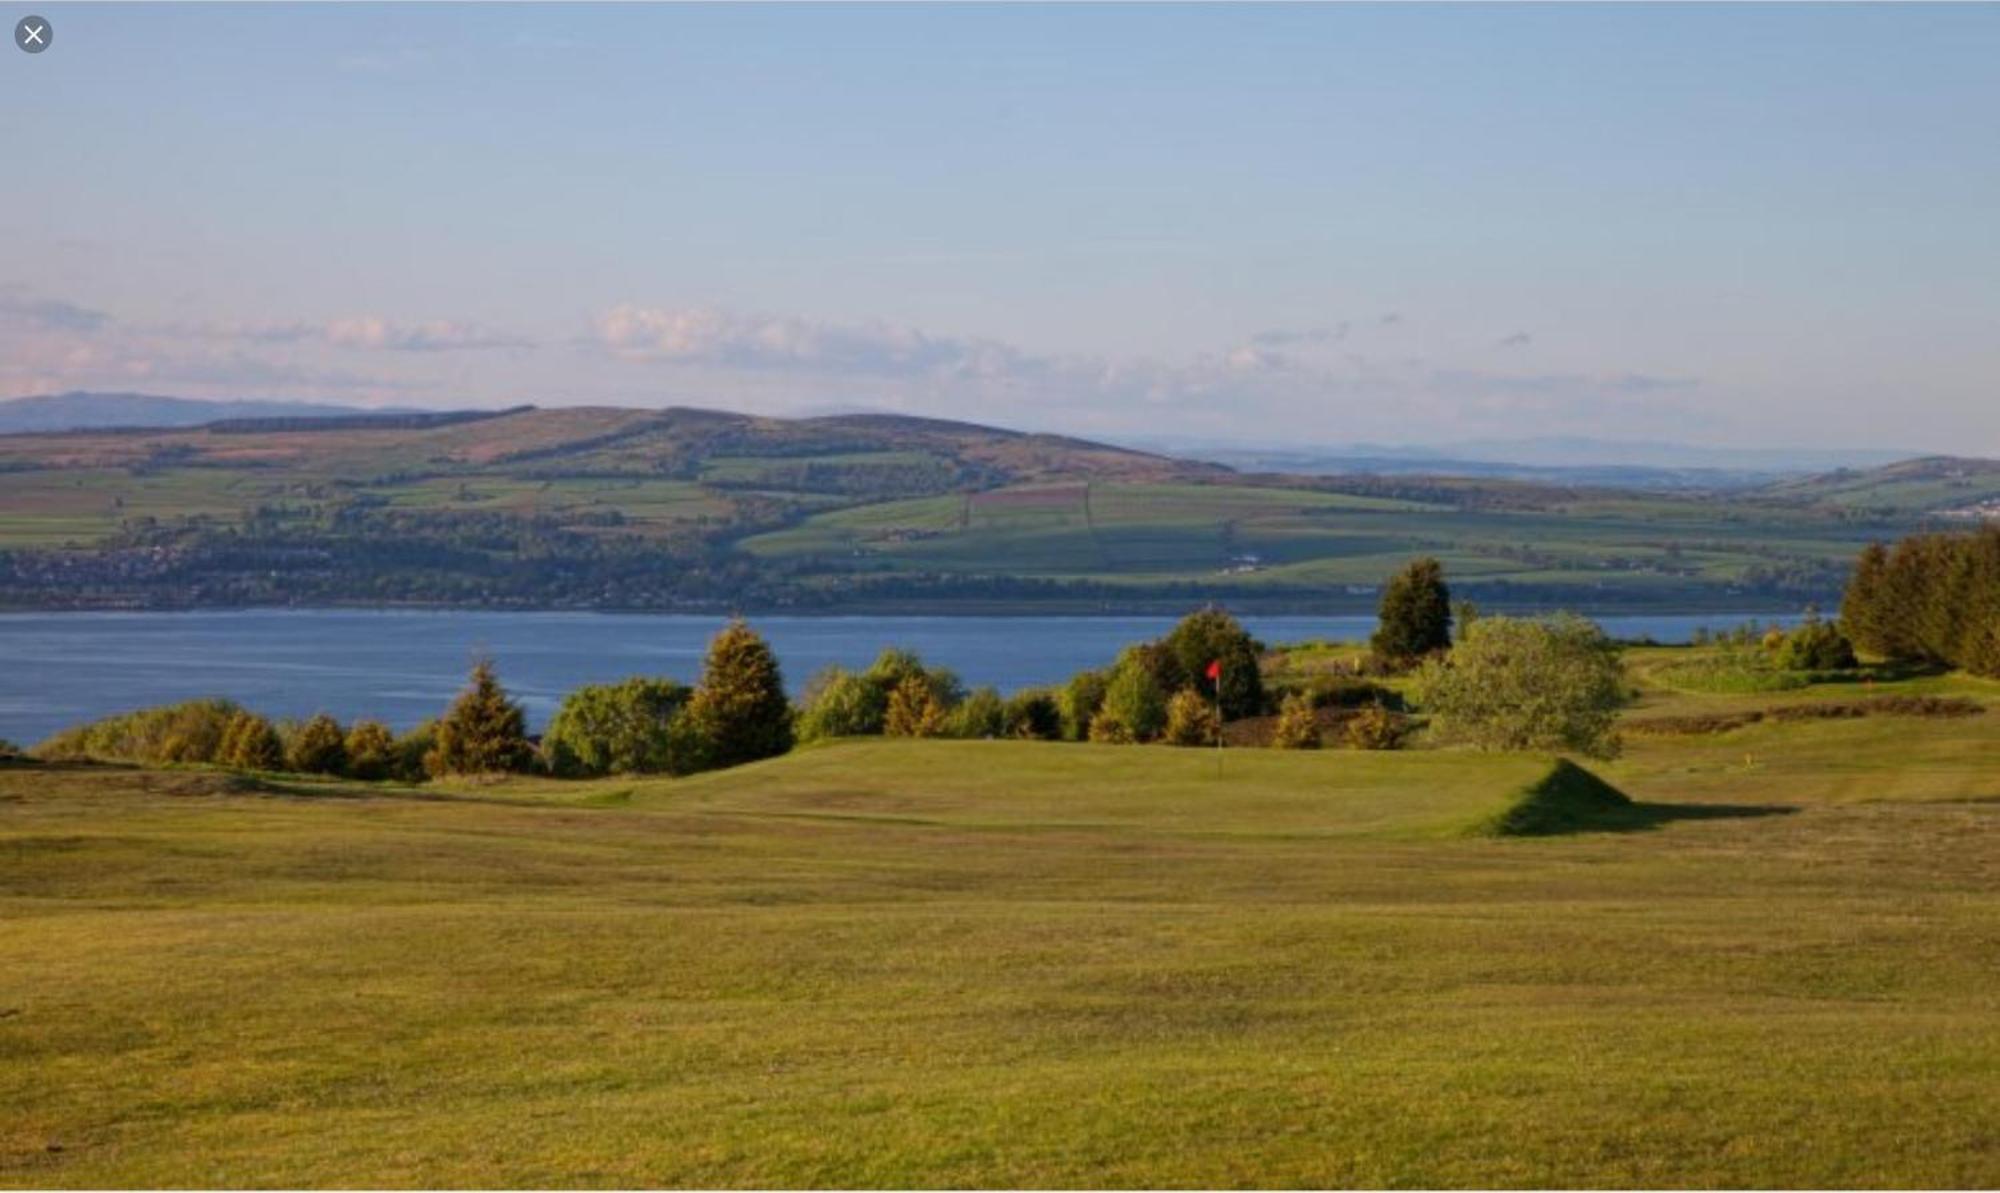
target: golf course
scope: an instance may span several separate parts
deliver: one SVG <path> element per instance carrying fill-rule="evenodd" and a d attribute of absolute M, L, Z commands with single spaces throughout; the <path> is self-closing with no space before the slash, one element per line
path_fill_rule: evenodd
<path fill-rule="evenodd" d="M 693 777 L 444 779 L 417 785 L 175 767 L 20 761 L 0 766 L 0 1177 L 6 1186 L 1994 1186 L 2000 1176 L 2000 682 L 1937 671 L 1733 694 L 1681 683 L 1699 647 L 1627 651 L 1636 698 L 1619 716 L 1626 749 L 1611 762 L 1453 749 L 1277 751 L 990 740 L 844 739 Z"/>

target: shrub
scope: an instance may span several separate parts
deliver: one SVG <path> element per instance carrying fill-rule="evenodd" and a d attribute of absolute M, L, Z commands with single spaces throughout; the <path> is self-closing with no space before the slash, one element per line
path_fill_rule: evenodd
<path fill-rule="evenodd" d="M 530 768 L 534 754 L 525 734 L 525 717 L 519 705 L 508 697 L 488 659 L 476 662 L 467 686 L 434 726 L 433 745 L 425 760 L 425 769 L 432 775 L 521 772 Z"/>
<path fill-rule="evenodd" d="M 1076 673 L 1062 689 L 1060 700 L 1063 738 L 1072 741 L 1082 741 L 1088 738 L 1091 725 L 1098 711 L 1102 707 L 1110 681 L 1110 673 L 1100 670 L 1090 670 Z"/>
<path fill-rule="evenodd" d="M 704 766 L 725 767 L 782 754 L 791 748 L 794 738 L 791 709 L 785 693 L 779 664 L 766 642 L 739 619 L 730 623 L 710 644 L 703 674 L 685 712 L 691 742 L 696 743 Z"/>
<path fill-rule="evenodd" d="M 1811 619 L 1786 634 L 1781 634 L 1773 652 L 1773 661 L 1780 670 L 1798 672 L 1832 671 L 1852 669 L 1858 665 L 1852 645 L 1835 623 Z"/>
<path fill-rule="evenodd" d="M 286 741 L 285 758 L 287 769 L 298 773 L 336 775 L 343 773 L 346 763 L 345 734 L 338 722 L 328 714 L 320 712 L 295 729 Z"/>
<path fill-rule="evenodd" d="M 1375 656 L 1395 666 L 1406 667 L 1427 656 L 1451 648 L 1451 600 L 1441 564 L 1431 557 L 1416 559 L 1390 579 L 1384 589 L 1378 612 L 1378 626 L 1369 643 Z"/>
<path fill-rule="evenodd" d="M 1007 700 L 1004 715 L 1004 731 L 1006 736 L 1019 739 L 1049 741 L 1059 740 L 1063 735 L 1062 712 L 1057 694 L 1048 689 L 1022 689 Z"/>
<path fill-rule="evenodd" d="M 396 757 L 395 739 L 388 728 L 379 721 L 364 719 L 356 721 L 350 728 L 344 744 L 346 757 L 346 773 L 353 778 L 372 781 L 389 778 L 395 769 Z"/>
<path fill-rule="evenodd" d="M 919 677 L 927 684 L 935 701 L 947 710 L 957 704 L 964 696 L 963 686 L 957 675 L 948 668 L 926 666 L 915 652 L 892 648 L 882 652 L 864 675 L 882 691 L 886 716 L 886 702 L 889 694 L 911 677 Z"/>
<path fill-rule="evenodd" d="M 1126 666 L 1117 670 L 1106 689 L 1103 702 L 1092 722 L 1091 741 L 1143 742 L 1154 739 L 1164 727 L 1166 714 L 1165 699 L 1148 671 L 1142 666 Z"/>
<path fill-rule="evenodd" d="M 835 666 L 822 670 L 808 685 L 798 723 L 799 738 L 809 741 L 838 737 L 880 734 L 883 730 L 887 702 L 885 690 L 868 677 Z"/>
<path fill-rule="evenodd" d="M 275 728 L 268 719 L 247 711 L 239 711 L 232 718 L 225 732 L 215 761 L 223 765 L 245 770 L 278 770 L 284 766 L 284 754 L 282 742 Z"/>
<path fill-rule="evenodd" d="M 408 782 L 420 782 L 429 776 L 428 763 L 436 747 L 437 737 L 437 721 L 427 719 L 395 739 L 391 768 L 392 777 Z"/>
<path fill-rule="evenodd" d="M 1318 749 L 1322 744 L 1317 712 L 1310 699 L 1303 693 L 1294 693 L 1284 698 L 1273 732 L 1272 747 L 1282 749 Z"/>
<path fill-rule="evenodd" d="M 1188 747 L 1211 746 L 1220 741 L 1221 721 L 1211 700 L 1192 687 L 1177 692 L 1168 703 L 1162 740 L 1171 745 Z"/>
<path fill-rule="evenodd" d="M 1401 718 L 1385 706 L 1378 703 L 1367 707 L 1347 721 L 1344 731 L 1347 742 L 1353 748 L 1364 750 L 1396 750 L 1402 745 L 1405 730 Z"/>
<path fill-rule="evenodd" d="M 997 738 L 1004 734 L 1006 726 L 1006 706 L 997 690 L 989 686 L 974 690 L 948 715 L 946 728 L 949 735 L 956 738 L 973 739 Z"/>
<path fill-rule="evenodd" d="M 1424 667 L 1419 684 L 1421 705 L 1433 715 L 1442 736 L 1484 749 L 1572 751 L 1605 758 L 1616 754 L 1615 715 L 1626 697 L 1622 667 L 1615 648 L 1597 625 L 1585 619 L 1565 614 L 1542 620 L 1486 615 L 1469 628 L 1448 658 L 1434 658 Z"/>
<path fill-rule="evenodd" d="M 675 773 L 692 769 L 689 760 L 676 759 L 671 727 L 690 699 L 690 688 L 665 678 L 633 677 L 615 684 L 586 685 L 573 691 L 565 699 L 543 736 L 542 751 L 552 771 L 559 775 L 586 776 L 633 773 Z"/>
<path fill-rule="evenodd" d="M 198 699 L 119 714 L 62 731 L 36 747 L 33 753 L 38 757 L 55 760 L 96 759 L 154 765 L 168 763 L 206 763 L 216 761 L 227 728 L 240 709 L 232 702 L 220 699 Z"/>
<path fill-rule="evenodd" d="M 919 672 L 906 676 L 889 694 L 883 732 L 887 736 L 908 737 L 932 737 L 941 735 L 946 729 L 946 710 L 937 698 L 927 677 Z"/>

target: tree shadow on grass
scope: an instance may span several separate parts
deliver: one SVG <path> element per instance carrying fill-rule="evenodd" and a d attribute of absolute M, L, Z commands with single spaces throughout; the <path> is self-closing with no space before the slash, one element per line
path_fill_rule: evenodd
<path fill-rule="evenodd" d="M 1635 802 L 1627 807 L 1601 814 L 1597 822 L 1587 826 L 1585 830 L 1620 832 L 1651 831 L 1677 821 L 1752 819 L 1790 815 L 1803 810 L 1795 805 L 1768 805 Z"/>

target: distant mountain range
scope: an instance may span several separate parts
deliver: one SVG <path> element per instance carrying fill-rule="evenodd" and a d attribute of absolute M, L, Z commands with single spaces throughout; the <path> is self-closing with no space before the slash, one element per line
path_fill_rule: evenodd
<path fill-rule="evenodd" d="M 1547 483 L 1655 489 L 1736 489 L 1848 469 L 1870 469 L 1923 455 L 1919 452 L 1876 449 L 1826 450 L 1714 448 L 1674 443 L 1559 437 L 1466 441 L 1440 446 L 1358 444 L 1305 447 L 1243 445 L 1172 436 L 1126 436 L 1120 442 L 1135 448 L 1226 466 L 1244 472 L 1300 475 L 1449 476 L 1537 481 Z M 225 421 L 351 418 L 419 413 L 411 408 L 380 408 L 262 399 L 218 401 L 132 393 L 73 392 L 0 401 L 0 434 L 127 428 L 184 428 Z M 848 418 L 892 417 L 840 413 Z"/>
<path fill-rule="evenodd" d="M 129 393 L 70 392 L 0 401 L 0 434 L 119 428 L 167 428 L 196 426 L 216 421 L 251 418 L 313 418 L 401 412 L 351 406 L 262 399 L 218 401 Z"/>
<path fill-rule="evenodd" d="M 1566 437 L 1466 441 L 1438 446 L 1360 444 L 1319 447 L 1268 447 L 1157 437 L 1126 440 L 1134 445 L 1223 464 L 1243 471 L 1322 475 L 1451 475 L 1639 488 L 1749 488 L 1788 478 L 1856 468 L 1873 468 L 1923 455 L 1917 451 L 1711 448 L 1687 444 Z"/>

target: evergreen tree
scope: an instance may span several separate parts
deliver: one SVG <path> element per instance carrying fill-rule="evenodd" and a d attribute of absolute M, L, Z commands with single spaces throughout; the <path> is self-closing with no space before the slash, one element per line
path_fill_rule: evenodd
<path fill-rule="evenodd" d="M 1379 623 L 1370 643 L 1376 657 L 1393 666 L 1406 667 L 1425 657 L 1448 649 L 1451 645 L 1451 600 L 1441 564 L 1435 558 L 1425 557 L 1411 562 L 1387 582 L 1378 611 Z"/>
<path fill-rule="evenodd" d="M 488 659 L 476 662 L 467 685 L 435 726 L 433 744 L 425 760 L 426 771 L 434 775 L 526 772 L 534 756 L 525 731 L 525 716 L 520 706 L 508 697 Z"/>
<path fill-rule="evenodd" d="M 702 677 L 684 716 L 708 766 L 725 767 L 781 754 L 790 749 L 794 739 L 791 707 L 784 691 L 779 664 L 766 642 L 739 619 L 731 622 L 710 644 Z"/>

